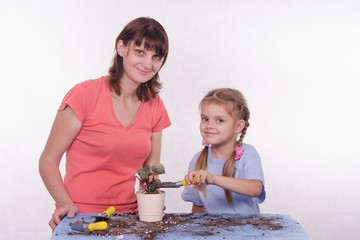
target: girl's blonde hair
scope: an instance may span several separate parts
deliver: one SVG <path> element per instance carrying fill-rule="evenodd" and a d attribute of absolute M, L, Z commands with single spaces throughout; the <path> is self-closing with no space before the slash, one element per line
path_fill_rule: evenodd
<path fill-rule="evenodd" d="M 246 100 L 241 92 L 235 89 L 227 88 L 219 88 L 211 91 L 203 98 L 199 105 L 200 109 L 205 104 L 213 103 L 221 105 L 225 107 L 229 114 L 233 117 L 235 121 L 241 120 L 245 120 L 245 125 L 241 133 L 239 140 L 237 140 L 236 145 L 239 146 L 241 145 L 246 133 L 249 126 L 250 111 L 249 111 Z M 234 151 L 229 157 L 224 164 L 222 172 L 223 176 L 232 177 L 234 176 L 234 166 L 235 148 Z M 196 163 L 195 170 L 206 170 L 207 164 L 208 150 L 208 146 L 205 146 L 200 155 Z M 232 204 L 232 199 L 230 190 L 224 190 L 226 199 L 229 204 Z M 206 198 L 206 192 L 204 187 L 198 187 L 196 191 L 202 191 Z"/>

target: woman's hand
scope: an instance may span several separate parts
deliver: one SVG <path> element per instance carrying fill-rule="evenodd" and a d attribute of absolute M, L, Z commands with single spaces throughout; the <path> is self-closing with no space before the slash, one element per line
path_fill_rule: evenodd
<path fill-rule="evenodd" d="M 78 207 L 74 204 L 68 204 L 60 208 L 56 209 L 52 216 L 51 221 L 50 219 L 49 224 L 53 231 L 60 222 L 66 216 L 69 218 L 73 218 L 76 214 L 78 211 Z"/>
<path fill-rule="evenodd" d="M 191 188 L 193 188 L 197 185 L 203 186 L 209 184 L 214 184 L 215 180 L 215 179 L 214 175 L 209 172 L 205 170 L 199 170 L 197 171 L 189 172 L 186 176 L 185 174 L 185 179 L 188 184 Z"/>

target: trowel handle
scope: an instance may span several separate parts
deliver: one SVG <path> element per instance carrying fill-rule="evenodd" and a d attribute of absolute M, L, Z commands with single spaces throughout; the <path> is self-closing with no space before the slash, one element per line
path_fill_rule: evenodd
<path fill-rule="evenodd" d="M 183 181 L 182 179 L 182 184 L 183 186 L 187 186 L 188 185 L 185 179 Z M 193 177 L 194 181 L 195 184 L 196 182 L 196 181 L 195 177 Z"/>
<path fill-rule="evenodd" d="M 103 214 L 107 214 L 106 218 L 107 217 L 108 217 L 114 213 L 115 212 L 115 208 L 112 206 L 111 205 L 108 209 L 103 212 Z"/>
<path fill-rule="evenodd" d="M 185 179 L 183 181 L 182 179 L 182 184 L 183 186 L 187 186 L 188 185 Z"/>
<path fill-rule="evenodd" d="M 103 221 L 95 223 L 92 223 L 88 225 L 88 229 L 91 231 L 98 230 L 103 230 L 107 228 L 107 222 Z"/>

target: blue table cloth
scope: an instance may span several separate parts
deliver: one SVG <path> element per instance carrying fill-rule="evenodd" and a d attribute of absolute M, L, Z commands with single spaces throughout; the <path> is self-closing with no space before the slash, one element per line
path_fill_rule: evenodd
<path fill-rule="evenodd" d="M 98 214 L 84 213 L 78 214 L 72 219 L 65 217 L 54 231 L 51 240 L 98 240 L 102 239 L 115 240 L 123 239 L 127 240 L 138 239 L 189 239 L 193 240 L 200 239 L 263 239 L 271 240 L 280 239 L 305 240 L 311 239 L 301 225 L 292 217 L 288 215 L 278 214 L 262 214 L 256 215 L 234 214 L 222 214 L 178 213 L 166 214 L 161 222 L 149 223 L 139 221 L 137 214 L 114 214 L 108 224 L 116 229 L 116 234 L 114 235 L 100 231 L 95 231 L 88 235 L 72 230 L 69 224 L 75 222 L 83 221 L 91 223 L 94 219 L 92 217 Z"/>

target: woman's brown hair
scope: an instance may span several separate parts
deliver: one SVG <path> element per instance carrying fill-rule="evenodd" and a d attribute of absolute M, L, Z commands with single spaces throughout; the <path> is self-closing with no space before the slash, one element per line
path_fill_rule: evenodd
<path fill-rule="evenodd" d="M 225 107 L 229 114 L 233 117 L 235 121 L 240 120 L 245 120 L 245 125 L 241 133 L 239 138 L 236 143 L 237 146 L 241 146 L 249 125 L 250 112 L 246 101 L 242 93 L 236 89 L 226 88 L 219 88 L 211 91 L 204 97 L 200 103 L 199 108 L 205 104 L 213 103 L 221 105 Z M 233 153 L 229 156 L 224 165 L 222 172 L 223 176 L 232 177 L 234 176 L 234 166 L 235 148 Z M 196 163 L 195 170 L 206 170 L 207 164 L 207 160 L 209 147 L 205 146 L 200 155 Z M 229 204 L 232 204 L 231 191 L 224 189 L 226 199 Z M 206 192 L 204 187 L 198 187 L 197 190 L 202 191 L 206 198 Z"/>
<path fill-rule="evenodd" d="M 119 85 L 119 82 L 124 72 L 123 65 L 123 59 L 116 51 L 118 41 L 122 39 L 124 46 L 126 46 L 134 41 L 136 46 L 140 46 L 144 41 L 144 46 L 146 50 L 154 50 L 162 59 L 162 63 L 161 68 L 165 63 L 168 55 L 169 47 L 168 38 L 165 30 L 161 24 L 152 18 L 146 17 L 142 17 L 135 19 L 127 24 L 117 37 L 115 43 L 115 54 L 112 65 L 109 69 L 109 84 L 111 89 L 115 91 L 117 95 L 121 95 L 121 89 Z M 137 90 L 137 95 L 139 99 L 146 102 L 150 100 L 150 98 L 155 98 L 162 87 L 162 85 L 159 80 L 159 74 L 157 73 L 150 80 L 145 83 L 140 84 Z"/>

